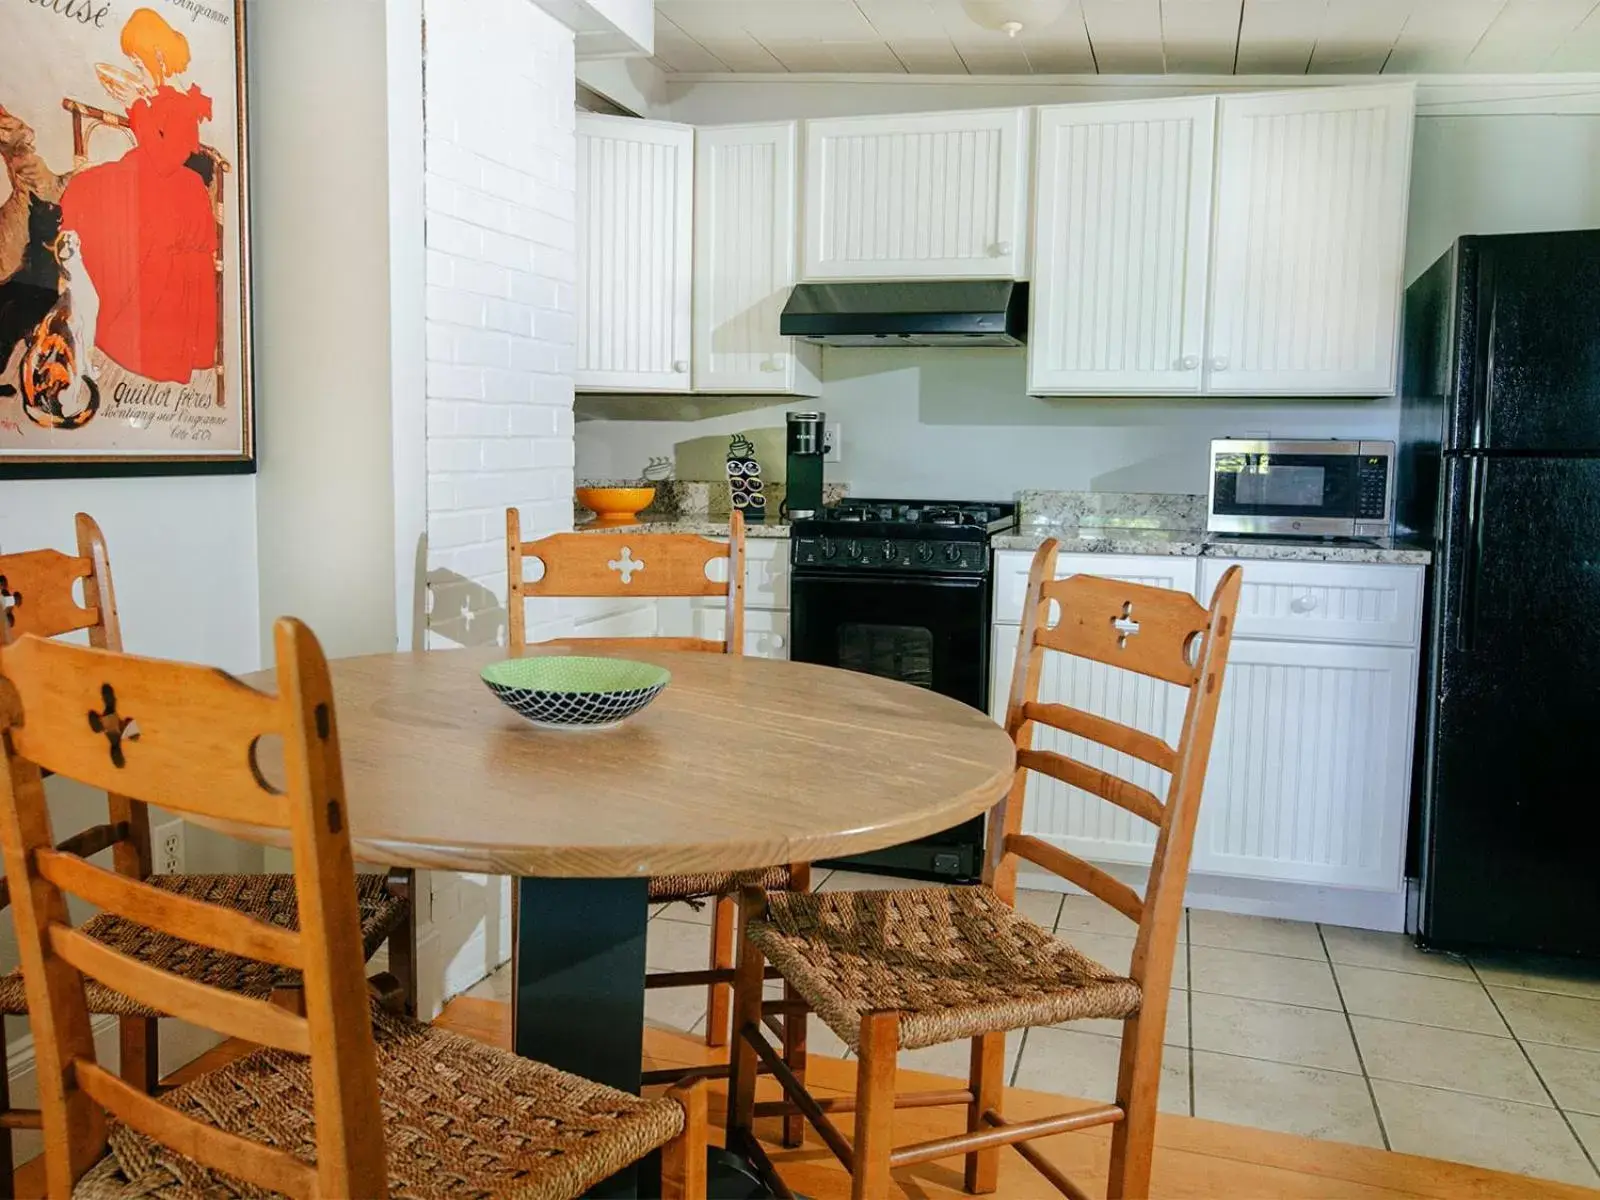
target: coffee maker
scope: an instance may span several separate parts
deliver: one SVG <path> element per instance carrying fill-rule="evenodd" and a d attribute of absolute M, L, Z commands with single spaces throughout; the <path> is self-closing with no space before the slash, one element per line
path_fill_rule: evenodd
<path fill-rule="evenodd" d="M 788 520 L 809 519 L 819 514 L 823 506 L 823 481 L 825 414 L 819 411 L 787 412 L 787 476 L 784 514 Z"/>

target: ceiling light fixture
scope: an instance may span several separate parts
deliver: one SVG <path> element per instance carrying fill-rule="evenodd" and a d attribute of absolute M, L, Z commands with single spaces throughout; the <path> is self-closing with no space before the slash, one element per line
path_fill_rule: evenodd
<path fill-rule="evenodd" d="M 1059 19 L 1069 6 L 1070 0 L 961 0 L 961 8 L 974 23 L 985 29 L 1001 32 L 1014 39 L 1025 32 L 1034 33 Z"/>

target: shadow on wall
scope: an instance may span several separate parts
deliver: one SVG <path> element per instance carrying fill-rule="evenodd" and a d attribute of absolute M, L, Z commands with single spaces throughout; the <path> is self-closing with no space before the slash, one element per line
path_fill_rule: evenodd
<path fill-rule="evenodd" d="M 426 627 L 429 646 L 445 643 L 458 646 L 495 646 L 506 644 L 507 616 L 501 597 L 495 592 L 474 581 L 446 569 L 435 569 L 426 573 Z"/>

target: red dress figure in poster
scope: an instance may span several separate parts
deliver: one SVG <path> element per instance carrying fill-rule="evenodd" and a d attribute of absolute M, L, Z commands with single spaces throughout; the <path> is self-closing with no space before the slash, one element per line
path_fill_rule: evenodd
<path fill-rule="evenodd" d="M 96 345 L 106 356 L 128 370 L 152 380 L 188 383 L 193 372 L 216 366 L 219 316 L 216 279 L 217 232 L 209 191 L 200 176 L 186 165 L 199 146 L 199 125 L 212 116 L 212 101 L 195 86 L 182 93 L 165 84 L 128 107 L 128 117 L 137 145 L 116 161 L 82 169 L 71 179 L 62 198 L 62 227 L 79 233 L 84 264 L 98 291 L 100 306 Z"/>

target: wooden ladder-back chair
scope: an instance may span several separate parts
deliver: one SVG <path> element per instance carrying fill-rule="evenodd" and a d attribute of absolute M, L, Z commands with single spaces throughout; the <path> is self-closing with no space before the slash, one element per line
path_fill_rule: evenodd
<path fill-rule="evenodd" d="M 964 1154 L 967 1192 L 996 1191 L 1001 1147 L 1011 1145 L 1062 1194 L 1080 1199 L 1087 1195 L 1028 1142 L 1035 1138 L 1105 1124 L 1113 1124 L 1108 1194 L 1114 1200 L 1148 1195 L 1166 1012 L 1190 855 L 1239 594 L 1240 568 L 1225 573 L 1207 610 L 1187 594 L 1083 575 L 1055 580 L 1057 544 L 1051 539 L 1035 555 L 1005 723 L 1018 748 L 1013 787 L 990 820 L 983 886 L 803 895 L 750 893 L 745 904 L 735 1000 L 735 1041 L 728 1115 L 729 1142 L 772 1169 L 752 1131 L 755 1116 L 801 1113 L 852 1173 L 854 1200 L 879 1200 L 890 1193 L 892 1169 Z M 1013 1123 L 1001 1115 L 1006 1032 L 1030 1026 L 1097 1018 L 1121 1019 L 1124 1027 L 1116 1100 L 1056 1117 Z M 1144 896 L 1110 874 L 1037 837 L 1021 833 L 1024 796 L 1031 771 L 1050 776 L 1132 812 L 1160 830 Z M 1188 693 L 1179 742 L 1038 697 L 1045 652 L 1076 656 L 1176 685 Z M 815 1100 L 761 1033 L 763 967 L 770 959 L 788 984 L 859 1056 L 855 1098 Z M 1138 926 L 1128 975 L 1101 966 L 1014 910 L 1017 867 L 1025 859 L 1101 899 Z M 960 1091 L 895 1095 L 897 1051 L 968 1039 L 973 1043 L 969 1087 Z M 1165 799 L 1100 769 L 1032 744 L 1035 725 L 1049 726 L 1147 762 L 1171 775 Z M 964 1105 L 968 1133 L 897 1148 L 891 1143 L 895 1107 Z M 754 1087 L 758 1059 L 781 1083 L 786 1100 L 756 1104 Z M 828 1114 L 854 1113 L 854 1141 L 847 1140 Z"/>
<path fill-rule="evenodd" d="M 295 1197 L 524 1195 L 566 1200 L 660 1147 L 666 1196 L 704 1196 L 704 1084 L 655 1101 L 627 1095 L 385 1011 L 375 1004 L 362 968 L 362 936 L 331 681 L 321 649 L 307 627 L 287 617 L 275 625 L 278 695 L 263 694 L 218 670 L 27 637 L 0 648 L 0 833 L 35 1037 L 49 1194 L 57 1200 L 150 1194 L 238 1195 L 239 1181 Z M 80 854 L 56 848 L 41 778 L 46 770 L 119 795 L 157 797 L 174 812 L 286 831 L 292 851 L 300 920 L 294 929 L 92 865 Z M 192 1023 L 262 1048 L 156 1098 L 98 1066 L 86 994 L 89 979 Z M 154 966 L 71 926 L 68 894 L 171 937 L 297 972 L 303 980 L 303 1013 Z"/>
<path fill-rule="evenodd" d="M 725 597 L 726 619 L 723 639 L 688 637 L 563 638 L 534 645 L 609 652 L 648 649 L 743 654 L 745 535 L 743 513 L 733 511 L 726 543 L 699 535 L 628 532 L 559 533 L 531 542 L 522 542 L 518 509 L 509 508 L 506 515 L 509 588 L 508 625 L 510 644 L 516 654 L 527 646 L 525 603 L 529 597 L 628 598 Z M 744 885 L 803 891 L 809 886 L 809 866 L 787 864 L 762 871 L 665 876 L 650 880 L 649 897 L 654 902 L 712 900 L 713 908 L 709 972 L 659 972 L 647 976 L 646 987 L 708 986 L 707 1045 L 720 1047 L 728 1042 L 737 923 L 737 891 Z M 544 570 L 540 579 L 526 580 L 526 561 L 537 558 Z M 712 580 L 707 568 L 719 560 L 727 563 L 726 580 Z M 791 1055 L 803 1053 L 803 1029 L 790 1038 Z"/>
<path fill-rule="evenodd" d="M 122 638 L 106 543 L 96 521 L 81 512 L 76 517 L 77 555 L 47 549 L 0 555 L 0 644 L 30 634 L 51 639 L 85 630 L 90 646 L 121 652 Z M 243 876 L 177 874 L 153 876 L 150 823 L 146 803 L 108 791 L 109 820 L 64 840 L 61 849 L 85 856 L 110 848 L 116 872 L 130 878 L 147 879 L 175 894 L 222 904 L 280 926 L 293 927 L 297 912 L 293 876 L 284 874 Z M 151 964 L 178 968 L 189 977 L 258 998 L 298 984 L 294 976 L 273 966 L 190 945 L 107 914 L 85 925 L 85 933 Z M 410 900 L 413 872 L 396 870 L 388 876 L 368 874 L 357 877 L 364 961 L 387 940 L 390 974 L 408 1009 L 415 999 L 414 930 Z M 132 1085 L 153 1093 L 161 1076 L 157 1046 L 158 1011 L 94 982 L 88 990 L 89 1012 L 119 1016 L 121 1077 Z M 37 1112 L 10 1109 L 4 1070 L 0 1063 L 0 1122 L 7 1130 L 0 1142 L 0 1172 L 10 1188 L 12 1127 L 37 1127 Z M 26 1016 L 27 998 L 20 969 L 0 979 L 0 1014 Z M 0 910 L 11 902 L 7 884 L 0 880 Z M 81 579 L 83 602 L 74 594 Z"/>

